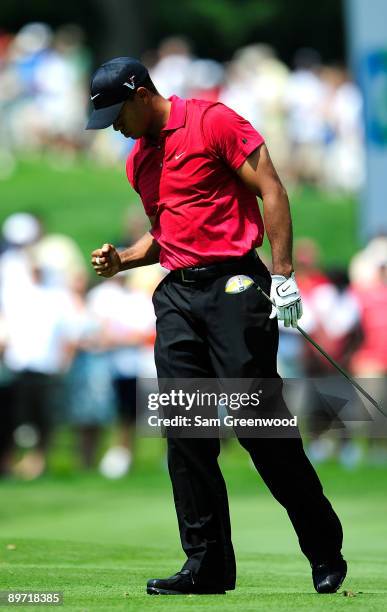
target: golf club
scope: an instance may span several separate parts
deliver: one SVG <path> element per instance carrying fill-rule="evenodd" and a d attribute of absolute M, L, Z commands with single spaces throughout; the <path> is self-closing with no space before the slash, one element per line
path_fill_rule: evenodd
<path fill-rule="evenodd" d="M 382 409 L 376 401 L 357 381 L 353 379 L 351 375 L 342 368 L 320 345 L 314 341 L 308 333 L 301 327 L 297 323 L 296 329 L 302 334 L 304 338 L 314 346 L 345 378 L 367 399 L 371 402 L 374 407 L 384 416 L 387 416 L 387 415 Z M 275 307 L 275 303 L 271 299 L 257 284 L 256 286 L 258 291 Z"/>

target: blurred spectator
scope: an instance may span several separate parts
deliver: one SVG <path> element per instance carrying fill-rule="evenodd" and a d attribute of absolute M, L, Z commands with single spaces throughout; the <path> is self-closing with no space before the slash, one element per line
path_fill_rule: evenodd
<path fill-rule="evenodd" d="M 70 287 L 81 276 L 86 274 L 86 265 L 83 256 L 79 247 L 71 237 L 61 234 L 43 234 L 31 250 L 34 260 L 41 270 L 45 285 Z"/>
<path fill-rule="evenodd" d="M 31 258 L 40 271 L 44 285 L 69 287 L 78 276 L 86 273 L 86 267 L 84 259 L 79 247 L 70 237 L 60 234 L 46 234 L 44 230 L 44 223 L 41 219 L 29 213 L 14 213 L 5 220 L 2 227 L 3 247 L 3 252 L 0 258 L 0 300 L 1 293 L 5 294 L 8 287 L 15 292 L 15 277 L 19 280 L 18 285 L 21 293 L 25 284 L 31 281 Z"/>
<path fill-rule="evenodd" d="M 354 255 L 350 263 L 349 272 L 351 282 L 355 288 L 360 290 L 370 288 L 380 283 L 380 267 L 387 259 L 387 236 L 380 235 L 374 238 L 367 244 L 365 248 Z"/>
<path fill-rule="evenodd" d="M 347 370 L 353 351 L 359 342 L 360 334 L 360 306 L 356 296 L 350 287 L 348 275 L 345 269 L 333 268 L 327 271 L 327 281 L 314 288 L 309 295 L 308 303 L 312 316 L 312 322 L 310 330 L 314 340 L 323 347 L 326 352 L 343 367 Z M 306 372 L 310 377 L 319 376 L 335 372 L 333 366 L 318 352 L 309 343 L 305 344 L 306 355 L 305 360 L 307 365 Z"/>
<path fill-rule="evenodd" d="M 190 80 L 190 73 L 193 59 L 192 58 L 190 46 L 187 40 L 182 37 L 171 37 L 164 40 L 160 45 L 158 52 L 158 62 L 150 69 L 150 75 L 156 87 L 163 96 L 168 97 L 174 94 L 184 98 L 187 96 Z"/>
<path fill-rule="evenodd" d="M 356 290 L 356 295 L 360 305 L 360 317 L 363 336 L 363 340 L 358 350 L 354 355 L 352 361 L 352 370 L 357 377 L 378 377 L 387 375 L 387 326 L 386 322 L 387 302 L 387 259 L 378 263 L 377 270 L 372 286 L 364 287 L 358 286 Z"/>
<path fill-rule="evenodd" d="M 113 422 L 114 414 L 114 399 L 109 357 L 110 344 L 103 318 L 96 315 L 87 295 L 87 277 L 81 273 L 73 282 L 71 288 L 71 296 L 74 313 L 74 358 L 66 377 L 66 395 L 67 403 L 65 421 L 69 423 L 75 432 L 82 467 L 87 470 L 96 466 L 96 455 L 102 429 Z"/>
<path fill-rule="evenodd" d="M 361 339 L 360 322 L 360 310 L 357 298 L 350 286 L 347 270 L 339 268 L 332 268 L 327 271 L 324 281 L 308 288 L 306 304 L 309 314 L 309 326 L 308 331 L 314 340 L 337 362 L 348 371 L 353 352 L 357 347 Z M 330 430 L 334 421 L 327 411 L 326 405 L 321 402 L 312 382 L 304 399 L 305 403 L 304 410 L 306 418 L 306 427 L 309 436 L 308 455 L 314 462 L 321 462 L 330 458 L 337 449 L 331 434 L 327 437 L 326 433 Z M 314 378 L 324 376 L 336 376 L 337 372 L 327 359 L 308 342 L 303 342 L 304 362 L 304 373 L 307 378 Z M 346 467 L 353 467 L 361 459 L 362 451 L 356 442 L 341 436 L 347 432 L 339 430 L 338 448 L 340 459 Z"/>
<path fill-rule="evenodd" d="M 289 154 L 286 130 L 284 101 L 289 77 L 289 71 L 285 64 L 278 59 L 274 50 L 269 45 L 257 44 L 244 47 L 236 52 L 228 72 L 231 76 L 220 94 L 221 101 L 249 119 L 254 126 L 264 134 L 272 157 L 280 173 L 285 173 Z"/>
<path fill-rule="evenodd" d="M 54 423 L 59 421 L 62 405 L 62 376 L 68 367 L 71 359 L 74 331 L 70 297 L 66 291 L 43 286 L 39 268 L 32 268 L 32 281 L 30 285 L 25 285 L 22 294 L 18 290 L 13 293 L 9 290 L 3 305 L 3 312 L 7 333 L 7 339 L 4 355 L 4 362 L 9 371 L 14 374 L 13 405 L 16 426 L 31 425 L 36 433 L 36 442 L 34 450 L 25 455 L 15 467 L 16 473 L 25 478 L 35 478 L 45 471 L 47 451 Z"/>
<path fill-rule="evenodd" d="M 264 134 L 262 111 L 256 99 L 256 90 L 257 72 L 264 53 L 260 47 L 255 45 L 249 47 L 243 48 L 236 52 L 231 63 L 227 66 L 226 73 L 225 83 L 220 94 L 220 101 L 234 110 L 248 120 L 256 129 L 261 130 Z"/>
<path fill-rule="evenodd" d="M 139 376 L 143 378 L 156 378 L 157 376 L 154 359 L 154 344 L 156 333 L 156 323 L 152 301 L 153 294 L 157 286 L 162 280 L 167 273 L 165 269 L 158 265 L 153 265 L 142 269 L 140 268 L 132 270 L 129 280 L 129 285 L 132 291 L 141 293 L 148 302 L 147 333 L 146 337 L 140 348 Z"/>
<path fill-rule="evenodd" d="M 321 78 L 328 88 L 325 111 L 326 133 L 326 153 L 324 161 L 325 169 L 324 184 L 330 189 L 335 190 L 340 189 L 351 192 L 356 191 L 361 187 L 364 181 L 365 160 L 363 146 L 362 109 L 362 100 L 359 88 L 351 81 L 345 68 L 339 67 L 325 67 L 321 72 Z"/>
<path fill-rule="evenodd" d="M 303 298 L 307 298 L 315 288 L 328 282 L 327 276 L 322 270 L 319 261 L 320 257 L 319 248 L 316 242 L 309 238 L 301 238 L 296 241 L 294 252 L 295 267 L 297 271 L 297 281 Z"/>
<path fill-rule="evenodd" d="M 39 240 L 41 233 L 41 228 L 38 220 L 33 215 L 26 213 L 14 213 L 5 220 L 2 226 L 2 236 L 3 240 L 2 251 L 0 258 L 0 309 L 5 310 L 8 300 L 14 300 L 16 293 L 22 303 L 24 299 L 24 291 L 30 288 L 33 281 L 32 278 L 30 251 L 31 247 Z"/>
<path fill-rule="evenodd" d="M 87 50 L 83 47 L 83 33 L 77 25 L 66 25 L 53 32 L 50 27 L 43 23 L 31 23 L 22 27 L 3 49 L 3 56 L 0 60 L 0 114 L 2 122 L 0 157 L 5 156 L 9 167 L 13 167 L 12 155 L 19 151 L 24 152 L 48 147 L 58 149 L 63 153 L 71 154 L 80 147 L 84 139 L 84 128 L 88 95 L 87 86 L 90 63 Z"/>
<path fill-rule="evenodd" d="M 324 140 L 325 134 L 324 111 L 326 98 L 328 91 L 320 76 L 321 61 L 317 52 L 312 49 L 300 49 L 296 54 L 294 60 L 295 71 L 290 74 L 285 101 L 288 117 L 288 131 L 292 155 L 290 160 L 293 177 L 296 182 L 303 181 L 315 184 L 320 183 L 321 174 L 324 158 Z"/>
<path fill-rule="evenodd" d="M 362 331 L 362 341 L 358 349 L 354 354 L 351 361 L 351 369 L 353 374 L 359 378 L 375 379 L 369 388 L 372 395 L 381 406 L 385 406 L 387 390 L 387 325 L 386 321 L 387 299 L 387 256 L 382 257 L 386 250 L 387 243 L 385 238 L 379 238 L 373 240 L 356 259 L 356 266 L 352 266 L 355 284 L 354 289 L 360 305 L 360 319 Z M 385 440 L 386 434 L 386 421 L 373 406 L 367 403 L 367 410 L 371 417 L 366 430 L 362 430 L 362 437 L 368 439 L 367 449 L 368 460 L 374 463 L 387 463 L 387 452 Z M 364 273 L 368 261 L 369 267 L 369 278 L 367 279 Z M 376 257 L 372 260 L 369 259 L 371 253 Z"/>
<path fill-rule="evenodd" d="M 39 107 L 44 117 L 41 136 L 43 142 L 69 152 L 79 147 L 86 118 L 86 105 L 87 101 L 86 84 L 86 75 L 90 69 L 88 54 L 83 48 L 83 32 L 78 26 L 69 24 L 58 29 L 54 35 L 51 48 L 46 52 L 36 67 L 35 76 L 35 85 L 37 92 L 36 103 Z"/>
<path fill-rule="evenodd" d="M 2 391 L 12 416 L 12 429 L 22 430 L 27 424 L 32 432 L 31 445 L 36 447 L 34 451 L 27 454 L 15 468 L 22 477 L 34 478 L 44 471 L 51 429 L 54 423 L 59 421 L 63 407 L 63 374 L 70 365 L 76 333 L 73 304 L 69 290 L 71 279 L 86 268 L 77 246 L 66 236 L 42 236 L 43 226 L 38 218 L 28 213 L 14 213 L 5 220 L 2 227 L 2 252 L 0 256 L 0 305 L 6 332 L 5 337 L 3 379 L 7 382 L 2 385 Z M 11 383 L 6 381 L 11 377 Z"/>
<path fill-rule="evenodd" d="M 197 59 L 192 62 L 190 73 L 188 97 L 216 102 L 219 98 L 221 87 L 224 77 L 224 70 L 221 64 L 211 59 Z"/>
<path fill-rule="evenodd" d="M 117 442 L 107 451 L 100 464 L 101 473 L 108 478 L 119 478 L 126 474 L 130 468 L 133 460 L 136 413 L 136 392 L 137 380 L 140 375 L 142 355 L 140 349 L 144 343 L 151 342 L 153 359 L 153 347 L 155 328 L 154 312 L 150 298 L 143 291 L 132 289 L 127 280 L 132 276 L 123 273 L 107 281 L 103 282 L 91 291 L 89 295 L 90 310 L 103 325 L 108 359 L 108 370 L 111 376 L 115 394 L 119 427 Z M 147 267 L 140 271 L 144 278 L 150 273 Z"/>

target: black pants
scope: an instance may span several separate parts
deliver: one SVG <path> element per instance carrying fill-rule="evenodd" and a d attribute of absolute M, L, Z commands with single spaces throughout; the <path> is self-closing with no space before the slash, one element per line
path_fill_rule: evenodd
<path fill-rule="evenodd" d="M 38 447 L 40 450 L 47 451 L 54 425 L 59 419 L 61 414 L 63 398 L 63 393 L 62 382 L 59 376 L 26 370 L 18 373 L 14 383 L 13 399 L 14 405 L 14 414 L 16 426 L 27 423 L 34 425 L 38 431 L 39 437 Z"/>
<path fill-rule="evenodd" d="M 278 342 L 278 325 L 276 319 L 269 319 L 271 305 L 253 286 L 239 294 L 225 294 L 225 285 L 232 273 L 209 280 L 185 284 L 169 274 L 156 289 L 153 299 L 157 320 L 155 359 L 159 378 L 277 378 L 276 361 Z M 217 461 L 220 448 L 219 439 L 178 438 L 168 438 L 168 464 L 173 490 L 182 546 L 188 558 L 184 567 L 191 569 L 200 581 L 215 583 L 227 589 L 234 589 L 236 573 L 232 542 L 226 486 Z M 338 518 L 324 494 L 317 475 L 304 452 L 300 436 L 291 438 L 238 438 L 241 445 L 248 451 L 257 470 L 274 496 L 285 508 L 297 534 L 301 549 L 311 563 L 339 558 L 342 544 L 342 528 Z M 266 293 L 270 293 L 270 274 L 260 260 L 251 260 L 236 267 L 234 274 L 245 274 L 253 278 Z"/>
<path fill-rule="evenodd" d="M 7 462 L 9 452 L 13 449 L 13 432 L 15 428 L 14 417 L 12 407 L 13 409 L 13 393 L 12 395 L 13 388 L 11 383 L 6 384 L 0 384 L 0 479 L 2 475 L 6 475 L 8 467 Z"/>

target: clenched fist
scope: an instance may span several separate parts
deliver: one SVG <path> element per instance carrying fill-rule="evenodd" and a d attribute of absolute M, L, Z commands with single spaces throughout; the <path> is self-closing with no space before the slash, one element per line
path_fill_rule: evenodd
<path fill-rule="evenodd" d="M 91 257 L 91 262 L 97 275 L 105 277 L 112 277 L 121 270 L 121 260 L 119 254 L 116 249 L 112 244 L 104 244 L 102 248 L 94 250 Z"/>

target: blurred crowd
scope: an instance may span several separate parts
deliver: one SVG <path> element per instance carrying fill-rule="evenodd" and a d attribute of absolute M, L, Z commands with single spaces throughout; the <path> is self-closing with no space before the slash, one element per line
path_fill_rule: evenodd
<path fill-rule="evenodd" d="M 287 185 L 301 181 L 323 186 L 329 189 L 351 191 L 358 190 L 364 180 L 364 163 L 361 95 L 344 66 L 323 64 L 318 53 L 312 49 L 301 49 L 296 53 L 291 68 L 282 62 L 269 45 L 257 44 L 238 49 L 231 60 L 225 64 L 195 56 L 186 40 L 176 37 L 164 40 L 157 50 L 148 50 L 142 57 L 160 93 L 165 96 L 175 94 L 186 98 L 193 97 L 221 101 L 245 117 L 264 135 L 274 160 Z M 15 34 L 0 32 L 0 178 L 8 176 L 14 170 L 18 155 L 34 151 L 58 151 L 64 161 L 71 162 L 77 151 L 84 151 L 102 163 L 114 163 L 126 155 L 133 143 L 126 141 L 111 129 L 87 134 L 84 129 L 88 107 L 88 89 L 92 64 L 91 55 L 85 44 L 83 33 L 77 25 L 64 25 L 54 32 L 44 23 L 29 23 Z"/>
<path fill-rule="evenodd" d="M 46 233 L 42 218 L 16 211 L 2 223 L 0 238 L 0 475 L 12 474 L 30 480 L 46 471 L 48 453 L 59 427 L 72 431 L 77 462 L 86 469 L 98 469 L 107 478 L 118 478 L 130 471 L 134 452 L 137 380 L 156 377 L 153 356 L 155 324 L 151 295 L 166 272 L 159 266 L 150 266 L 100 282 L 90 280 L 90 271 L 76 243 L 66 235 Z M 177 37 L 164 40 L 158 49 L 147 51 L 142 57 L 161 95 L 202 98 L 225 103 L 249 120 L 264 135 L 277 168 L 287 187 L 304 182 L 332 190 L 357 191 L 364 181 L 364 162 L 361 94 L 344 66 L 324 65 L 314 49 L 299 49 L 289 68 L 268 45 L 256 44 L 237 50 L 233 58 L 225 64 L 195 56 L 186 40 Z M 0 32 L 0 180 L 12 175 L 20 155 L 48 153 L 49 163 L 72 163 L 80 152 L 103 164 L 121 163 L 133 144 L 111 129 L 86 133 L 90 78 L 93 62 L 80 27 L 69 23 L 54 31 L 44 23 L 29 23 L 15 34 Z M 348 269 L 321 269 L 317 245 L 309 239 L 300 240 L 295 247 L 295 265 L 305 307 L 301 323 L 305 330 L 354 376 L 387 381 L 387 236 L 375 238 L 353 258 Z M 332 368 L 294 329 L 280 328 L 279 371 L 286 378 L 331 376 Z M 336 454 L 345 465 L 352 466 L 361 460 L 363 451 L 356 438 L 332 440 L 311 420 L 309 427 L 309 455 L 317 462 Z M 117 246 L 130 244 L 146 231 L 145 222 L 131 214 L 122 235 L 109 237 Z M 387 462 L 382 444 L 375 455 Z M 373 438 L 371 425 L 363 438 Z M 99 451 L 103 439 L 104 454 Z"/>
<path fill-rule="evenodd" d="M 382 406 L 382 410 L 386 415 L 387 383 L 387 320 L 385 314 L 387 310 L 387 236 L 379 236 L 371 240 L 366 247 L 353 256 L 348 267 L 332 267 L 324 270 L 319 263 L 319 251 L 317 245 L 309 238 L 301 239 L 296 242 L 294 253 L 294 262 L 297 280 L 302 295 L 303 313 L 299 323 L 304 330 Z M 386 418 L 366 400 L 364 404 L 347 391 L 352 387 L 326 358 L 309 343 L 296 329 L 283 327 L 280 323 L 280 339 L 278 359 L 279 372 L 285 378 L 312 382 L 324 376 L 331 386 L 326 389 L 333 403 L 323 406 L 315 393 L 303 395 L 303 406 L 296 405 L 304 414 L 308 439 L 308 454 L 315 463 L 337 457 L 345 467 L 353 468 L 366 457 L 374 463 L 387 463 L 387 450 L 383 438 L 387 437 Z M 341 402 L 339 398 L 347 398 L 350 402 Z M 342 428 L 341 418 L 348 423 Z M 359 422 L 369 420 L 366 426 Z M 335 388 L 338 395 L 334 399 Z"/>
<path fill-rule="evenodd" d="M 46 234 L 42 220 L 29 213 L 14 213 L 5 220 L 1 228 L 0 253 L 0 475 L 12 474 L 30 480 L 45 472 L 48 453 L 54 431 L 62 427 L 72 430 L 77 463 L 87 469 L 99 467 L 100 473 L 109 478 L 119 478 L 129 472 L 133 459 L 136 413 L 136 404 L 141 409 L 136 392 L 136 381 L 156 377 L 153 355 L 155 328 L 152 293 L 166 272 L 159 266 L 149 266 L 90 284 L 88 269 L 78 247 L 69 237 L 59 234 Z M 297 276 L 303 298 L 304 314 L 300 323 L 336 360 L 356 377 L 387 380 L 387 237 L 378 237 L 354 256 L 348 269 L 321 269 L 317 246 L 309 239 L 299 240 L 294 251 Z M 333 373 L 330 364 L 293 329 L 280 328 L 279 370 L 283 377 L 291 378 L 328 376 Z M 351 466 L 361 460 L 363 451 L 355 440 L 333 440 L 312 423 L 309 428 L 309 451 L 314 461 L 322 460 L 337 452 L 344 463 Z M 142 220 L 130 214 L 124 235 L 111 239 L 117 244 L 129 245 L 147 230 Z M 101 458 L 99 451 L 102 433 L 110 431 L 112 439 Z M 362 432 L 363 437 L 372 437 L 372 428 Z M 378 445 L 379 456 L 385 461 L 384 450 Z"/>
<path fill-rule="evenodd" d="M 14 213 L 3 222 L 0 261 L 0 393 L 1 419 L 0 448 L 0 473 L 12 472 L 26 478 L 34 478 L 45 470 L 47 453 L 53 432 L 58 425 L 70 426 L 75 432 L 80 463 L 86 468 L 94 466 L 101 432 L 108 425 L 116 424 L 115 442 L 100 462 L 100 471 L 107 476 L 117 477 L 130 470 L 136 414 L 136 379 L 155 377 L 153 354 L 155 323 L 151 295 L 164 273 L 159 265 L 122 274 L 91 287 L 89 281 L 89 272 L 77 245 L 68 237 L 60 234 L 46 234 L 41 220 L 30 214 Z M 130 218 L 131 234 L 120 237 L 126 244 L 135 240 L 147 230 Z M 32 449 L 15 462 L 16 447 Z"/>

